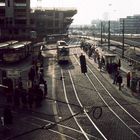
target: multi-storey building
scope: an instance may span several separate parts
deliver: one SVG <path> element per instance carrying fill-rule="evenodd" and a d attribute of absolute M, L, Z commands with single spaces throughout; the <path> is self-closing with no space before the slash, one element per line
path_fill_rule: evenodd
<path fill-rule="evenodd" d="M 53 34 L 53 33 L 57 34 L 62 33 L 66 33 L 70 24 L 71 24 L 73 20 L 72 17 L 73 16 L 77 13 L 77 10 L 75 9 L 69 8 L 71 9 L 66 9 L 58 8 L 60 9 L 55 8 L 49 9 L 31 9 L 30 4 L 30 0 L 1 0 L 0 3 L 0 38 L 1 40 L 6 39 L 29 39 L 31 36 L 32 31 L 37 34 L 37 38 L 40 38 L 45 36 L 48 34 Z"/>
<path fill-rule="evenodd" d="M 24 38 L 28 37 L 28 34 L 30 30 L 29 28 L 30 26 L 30 0 L 1 0 L 0 7 L 0 29 L 1 35 L 0 37 L 4 39 L 4 38 L 8 39 L 17 38 Z"/>
<path fill-rule="evenodd" d="M 140 34 L 140 15 L 136 15 L 132 16 L 128 16 L 125 18 L 121 18 L 120 21 L 120 28 L 122 31 L 123 27 L 123 20 L 124 22 L 124 32 L 127 34 Z"/>
<path fill-rule="evenodd" d="M 68 9 L 62 8 L 52 8 L 48 9 L 49 8 L 45 9 L 40 9 L 34 10 L 34 11 L 31 16 L 32 20 L 33 22 L 34 20 L 34 25 L 31 27 L 34 27 L 34 29 L 37 33 L 38 36 L 45 36 L 49 34 L 62 34 L 67 33 L 69 27 L 73 20 L 71 17 L 75 15 L 77 12 L 77 10 L 75 9 L 69 8 L 71 9 L 66 8 Z"/>

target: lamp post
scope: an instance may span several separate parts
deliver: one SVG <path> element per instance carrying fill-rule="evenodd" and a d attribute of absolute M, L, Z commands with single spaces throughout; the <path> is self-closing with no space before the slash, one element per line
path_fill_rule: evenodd
<path fill-rule="evenodd" d="M 110 18 L 109 16 L 108 25 L 108 50 L 110 50 L 110 34 L 111 36 L 110 31 Z M 107 5 L 110 7 L 113 5 L 110 3 Z"/>
<path fill-rule="evenodd" d="M 122 23 L 123 21 L 122 26 L 122 59 L 124 56 L 124 18 L 123 20 Z"/>
<path fill-rule="evenodd" d="M 102 48 L 103 41 L 102 36 L 103 38 L 102 34 L 103 26 L 103 22 L 101 20 L 101 46 Z"/>
<path fill-rule="evenodd" d="M 108 22 L 108 50 L 110 50 L 110 19 Z"/>

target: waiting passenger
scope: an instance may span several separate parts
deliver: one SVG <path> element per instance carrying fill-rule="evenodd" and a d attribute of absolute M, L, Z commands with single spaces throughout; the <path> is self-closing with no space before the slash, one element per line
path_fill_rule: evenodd
<path fill-rule="evenodd" d="M 117 78 L 117 82 L 119 85 L 119 90 L 121 90 L 121 85 L 123 81 L 122 76 L 119 74 Z"/>

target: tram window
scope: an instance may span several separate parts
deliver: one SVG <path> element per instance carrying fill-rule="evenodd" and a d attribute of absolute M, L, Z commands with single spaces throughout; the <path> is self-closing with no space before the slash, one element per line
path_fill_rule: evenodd
<path fill-rule="evenodd" d="M 68 46 L 68 44 L 64 41 L 58 41 L 57 44 L 59 46 Z"/>
<path fill-rule="evenodd" d="M 69 50 L 65 48 L 63 48 L 60 50 L 60 54 L 63 56 L 67 56 L 69 54 Z"/>

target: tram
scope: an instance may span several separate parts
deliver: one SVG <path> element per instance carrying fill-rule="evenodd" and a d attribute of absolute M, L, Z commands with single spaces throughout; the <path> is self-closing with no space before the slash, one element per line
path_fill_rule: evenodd
<path fill-rule="evenodd" d="M 58 41 L 57 44 L 57 58 L 58 64 L 68 64 L 69 62 L 69 48 L 66 42 L 64 41 Z"/>
<path fill-rule="evenodd" d="M 24 41 L 20 42 L 16 42 L 12 44 L 12 43 L 6 45 L 2 47 L 0 47 L 0 51 L 1 57 L 2 62 L 10 63 L 17 62 L 25 58 L 30 54 L 31 50 L 31 41 Z"/>

